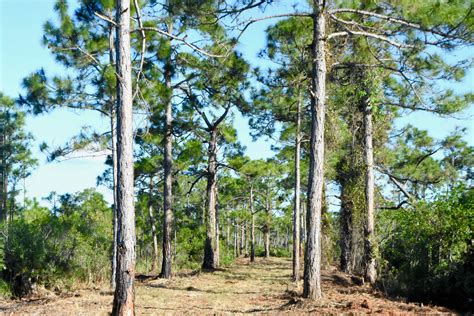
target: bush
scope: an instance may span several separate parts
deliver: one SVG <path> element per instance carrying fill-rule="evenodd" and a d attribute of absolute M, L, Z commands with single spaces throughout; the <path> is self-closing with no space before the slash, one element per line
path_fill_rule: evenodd
<path fill-rule="evenodd" d="M 101 195 L 93 190 L 86 190 L 76 195 L 65 195 L 60 197 L 61 206 L 51 211 L 34 203 L 8 226 L 8 237 L 5 243 L 3 277 L 10 284 L 14 295 L 23 296 L 30 293 L 35 283 L 51 288 L 70 287 L 75 281 L 100 283 L 109 277 L 109 257 L 112 233 L 111 216 L 111 211 Z"/>
<path fill-rule="evenodd" d="M 412 300 L 430 302 L 462 309 L 474 308 L 474 247 L 473 243 L 474 225 L 474 190 L 459 186 L 447 194 L 437 196 L 435 200 L 429 203 L 423 202 L 419 203 L 413 208 L 383 212 L 380 220 L 382 225 L 392 228 L 385 231 L 380 247 L 383 266 L 383 280 L 386 284 L 388 291 L 394 294 L 402 294 Z"/>

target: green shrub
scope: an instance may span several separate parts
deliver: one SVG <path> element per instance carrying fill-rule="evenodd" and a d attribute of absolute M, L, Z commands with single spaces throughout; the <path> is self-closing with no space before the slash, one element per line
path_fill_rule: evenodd
<path fill-rule="evenodd" d="M 395 294 L 402 294 L 412 300 L 425 301 L 463 309 L 474 308 L 474 247 L 473 243 L 474 229 L 474 190 L 459 186 L 447 194 L 437 196 L 432 202 L 420 202 L 412 208 L 393 210 L 381 213 L 379 224 L 390 228 L 382 232 L 380 249 L 381 253 L 382 271 L 383 280 L 388 291 Z"/>
<path fill-rule="evenodd" d="M 101 195 L 93 190 L 86 190 L 75 195 L 65 195 L 60 197 L 60 206 L 51 211 L 35 203 L 25 211 L 8 226 L 8 238 L 5 242 L 4 251 L 4 279 L 10 283 L 14 295 L 19 296 L 27 295 L 31 292 L 33 284 L 37 283 L 52 288 L 70 287 L 75 282 L 101 282 L 107 279 L 109 275 L 109 262 L 112 231 L 111 218 L 111 211 Z"/>

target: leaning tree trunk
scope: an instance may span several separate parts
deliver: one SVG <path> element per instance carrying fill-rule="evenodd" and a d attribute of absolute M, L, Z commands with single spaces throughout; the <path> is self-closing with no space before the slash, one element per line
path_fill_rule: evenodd
<path fill-rule="evenodd" d="M 163 229 L 163 244 L 162 251 L 163 255 L 162 262 L 162 269 L 160 275 L 163 278 L 171 279 L 172 269 L 172 239 L 173 219 L 172 198 L 173 200 L 172 185 L 172 155 L 173 139 L 172 130 L 173 132 L 172 99 L 171 72 L 171 67 L 169 60 L 165 68 L 164 74 L 166 89 L 168 94 L 165 109 L 165 145 L 163 165 L 164 173 L 164 195 L 163 208 L 164 212 Z"/>
<path fill-rule="evenodd" d="M 118 168 L 117 178 L 118 182 L 117 191 L 118 241 L 116 285 L 113 305 L 112 315 L 134 315 L 134 288 L 133 284 L 135 275 L 135 239 L 134 186 L 133 145 L 133 128 L 131 59 L 130 36 L 130 1 L 122 0 L 117 0 L 116 17 L 116 58 L 117 88 L 117 152 Z"/>
<path fill-rule="evenodd" d="M 377 275 L 375 264 L 374 225 L 374 189 L 375 185 L 374 182 L 373 141 L 372 134 L 373 134 L 371 106 L 368 99 L 366 99 L 364 109 L 364 126 L 365 142 L 364 146 L 366 165 L 365 191 L 366 203 L 366 225 L 364 233 L 364 237 L 365 241 L 364 246 L 365 253 L 364 257 L 365 273 L 365 277 L 368 282 L 372 284 L 375 283 Z"/>
<path fill-rule="evenodd" d="M 202 268 L 212 270 L 217 268 L 216 259 L 216 183 L 217 161 L 217 129 L 213 129 L 210 133 L 210 138 L 208 152 L 207 199 L 206 233 L 206 236 Z"/>
<path fill-rule="evenodd" d="M 322 297 L 321 286 L 321 221 L 322 193 L 324 178 L 324 131 L 325 109 L 325 100 L 326 96 L 325 92 L 326 67 L 325 54 L 325 29 L 324 0 L 314 0 L 313 27 L 313 42 L 311 46 L 312 62 L 311 87 L 312 91 L 311 96 L 311 116 L 310 165 L 308 181 L 307 238 L 305 255 L 303 296 L 312 299 L 318 299 Z"/>
<path fill-rule="evenodd" d="M 297 106 L 296 126 L 295 143 L 295 159 L 294 163 L 295 173 L 294 204 L 293 215 L 293 259 L 292 263 L 293 273 L 293 281 L 298 282 L 300 278 L 299 270 L 300 272 L 300 190 L 301 192 L 300 183 L 300 155 L 301 135 L 300 131 L 301 127 L 300 106 L 300 95 Z"/>
<path fill-rule="evenodd" d="M 250 190 L 250 199 L 249 204 L 250 202 L 251 222 L 251 246 L 250 261 L 253 262 L 255 261 L 255 221 L 254 202 L 253 189 L 253 185 L 251 185 Z"/>

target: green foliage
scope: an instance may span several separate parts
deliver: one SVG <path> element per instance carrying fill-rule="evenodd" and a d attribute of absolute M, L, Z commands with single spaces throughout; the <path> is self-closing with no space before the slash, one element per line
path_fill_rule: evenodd
<path fill-rule="evenodd" d="M 380 213 L 379 226 L 391 229 L 379 229 L 382 241 L 380 248 L 383 265 L 385 283 L 391 293 L 401 293 L 414 300 L 431 301 L 448 306 L 454 306 L 471 309 L 474 295 L 474 270 L 472 237 L 474 233 L 474 189 L 459 185 L 452 188 L 449 193 L 438 194 L 432 202 L 420 202 L 412 208 L 388 211 Z"/>
<path fill-rule="evenodd" d="M 51 211 L 46 208 L 39 206 L 37 202 L 32 202 L 25 211 L 8 226 L 8 238 L 5 242 L 4 260 L 5 264 L 3 274 L 10 284 L 15 295 L 24 295 L 30 293 L 32 285 L 36 283 L 49 287 L 71 286 L 74 281 L 87 282 L 99 282 L 107 280 L 109 273 L 109 254 L 112 233 L 111 228 L 111 211 L 103 199 L 102 195 L 91 189 L 87 189 L 74 195 L 64 195 L 59 197 L 60 204 Z"/>

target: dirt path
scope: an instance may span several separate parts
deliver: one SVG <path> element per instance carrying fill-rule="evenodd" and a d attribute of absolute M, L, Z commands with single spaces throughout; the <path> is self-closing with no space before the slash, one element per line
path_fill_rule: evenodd
<path fill-rule="evenodd" d="M 389 300 L 366 286 L 355 286 L 347 276 L 336 271 L 324 271 L 323 276 L 323 284 L 324 298 L 317 302 L 309 302 L 298 298 L 302 284 L 296 285 L 290 281 L 291 263 L 289 259 L 260 260 L 250 265 L 247 260 L 242 259 L 233 265 L 217 272 L 197 274 L 177 277 L 172 280 L 148 279 L 137 282 L 136 293 L 137 314 L 188 314 L 263 313 L 267 314 L 322 313 L 381 313 L 385 314 L 416 313 L 437 313 L 450 312 L 447 309 L 409 304 Z M 79 315 L 106 314 L 111 310 L 112 293 L 98 289 L 80 290 L 70 295 L 51 295 L 20 301 L 0 301 L 0 313 L 11 314 Z"/>

